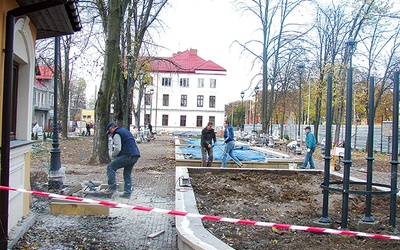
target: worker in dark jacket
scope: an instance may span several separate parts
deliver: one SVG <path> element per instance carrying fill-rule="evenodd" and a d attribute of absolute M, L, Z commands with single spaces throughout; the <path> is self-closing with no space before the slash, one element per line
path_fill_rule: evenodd
<path fill-rule="evenodd" d="M 114 193 L 116 190 L 116 171 L 121 168 L 123 168 L 124 189 L 124 193 L 119 197 L 126 198 L 130 198 L 132 190 L 132 183 L 131 176 L 132 170 L 134 166 L 140 157 L 140 153 L 133 136 L 127 129 L 119 127 L 111 122 L 107 126 L 107 134 L 111 134 L 113 141 L 112 148 L 110 157 L 112 158 L 112 161 L 108 164 L 107 169 L 108 185 L 108 189 L 105 191 L 109 193 Z"/>
<path fill-rule="evenodd" d="M 214 146 L 216 142 L 216 136 L 213 128 L 213 124 L 210 122 L 208 122 L 206 127 L 202 130 L 201 137 L 201 144 L 202 162 L 202 166 L 205 167 L 211 167 L 213 160 L 213 146 L 212 141 L 214 141 Z M 207 157 L 207 153 L 208 155 L 208 159 L 206 159 Z"/>

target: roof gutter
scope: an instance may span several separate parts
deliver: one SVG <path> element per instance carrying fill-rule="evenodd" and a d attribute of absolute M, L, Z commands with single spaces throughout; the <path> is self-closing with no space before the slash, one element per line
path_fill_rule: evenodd
<path fill-rule="evenodd" d="M 3 100 L 2 127 L 1 150 L 1 160 L 0 185 L 5 186 L 9 186 L 10 162 L 10 143 L 11 121 L 8 116 L 11 114 L 12 89 L 11 88 L 13 79 L 14 43 L 14 34 L 15 18 L 19 16 L 23 16 L 28 14 L 34 12 L 61 5 L 75 1 L 73 0 L 49 0 L 27 6 L 16 8 L 7 12 L 6 23 L 5 55 L 4 66 L 4 83 Z M 0 249 L 8 249 L 8 225 L 9 195 L 8 191 L 0 190 Z"/>

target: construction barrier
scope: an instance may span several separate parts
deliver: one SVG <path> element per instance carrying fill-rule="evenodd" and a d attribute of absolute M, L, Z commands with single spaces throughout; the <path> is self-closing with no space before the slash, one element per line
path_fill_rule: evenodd
<path fill-rule="evenodd" d="M 88 199 L 79 197 L 60 195 L 56 194 L 10 187 L 0 186 L 0 190 L 14 191 L 52 198 L 62 199 L 80 202 L 85 202 L 93 204 L 97 204 L 110 207 L 126 208 L 128 209 L 149 212 L 167 214 L 177 216 L 182 216 L 198 218 L 205 220 L 221 221 L 238 224 L 242 224 L 259 226 L 282 229 L 304 231 L 314 233 L 320 233 L 342 235 L 373 238 L 380 239 L 400 240 L 400 236 L 394 236 L 351 231 L 316 227 L 312 227 L 284 224 L 265 222 L 255 221 L 242 219 L 226 218 L 218 216 L 205 215 L 189 213 L 181 211 L 170 210 L 148 207 L 125 204 L 98 200 Z"/>

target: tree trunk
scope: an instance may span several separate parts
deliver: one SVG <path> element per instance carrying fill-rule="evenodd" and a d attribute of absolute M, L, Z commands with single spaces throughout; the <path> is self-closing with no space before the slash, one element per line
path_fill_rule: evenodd
<path fill-rule="evenodd" d="M 120 79 L 120 65 L 119 60 L 120 50 L 119 46 L 120 42 L 120 33 L 124 15 L 127 5 L 127 1 L 113 0 L 109 0 L 109 10 L 107 22 L 107 35 L 105 49 L 104 68 L 101 85 L 98 94 L 98 98 L 96 102 L 95 115 L 96 120 L 94 134 L 94 145 L 92 155 L 91 162 L 108 163 L 110 159 L 108 153 L 108 138 L 105 130 L 108 122 L 111 121 L 112 117 L 110 117 L 110 105 L 114 90 L 119 85 L 117 81 Z"/>

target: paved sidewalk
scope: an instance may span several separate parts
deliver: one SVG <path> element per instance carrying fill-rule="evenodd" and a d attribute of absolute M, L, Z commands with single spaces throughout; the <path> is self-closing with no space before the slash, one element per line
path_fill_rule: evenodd
<path fill-rule="evenodd" d="M 49 199 L 45 197 L 33 196 L 32 201 L 35 206 L 36 222 L 25 235 L 25 239 L 18 241 L 22 245 L 11 249 L 51 249 L 64 250 L 87 249 L 140 250 L 144 249 L 155 250 L 178 250 L 174 216 L 159 213 L 140 211 L 122 208 L 110 208 L 110 216 L 62 215 L 54 215 L 50 213 Z M 140 145 L 143 156 L 139 164 L 134 169 L 132 176 L 133 192 L 129 200 L 118 197 L 123 192 L 116 192 L 112 198 L 92 198 L 98 200 L 104 200 L 119 203 L 170 210 L 175 210 L 175 164 L 169 163 L 169 157 L 174 157 L 167 153 L 174 150 L 174 146 L 169 146 L 171 138 L 163 137 L 153 142 Z M 99 176 L 95 181 L 104 180 L 104 166 L 92 166 L 98 168 Z M 147 237 L 158 233 L 159 235 L 152 237 Z M 122 171 L 117 172 L 120 176 Z M 152 153 L 147 153 L 149 149 Z M 31 226 L 26 223 L 27 227 Z"/>

